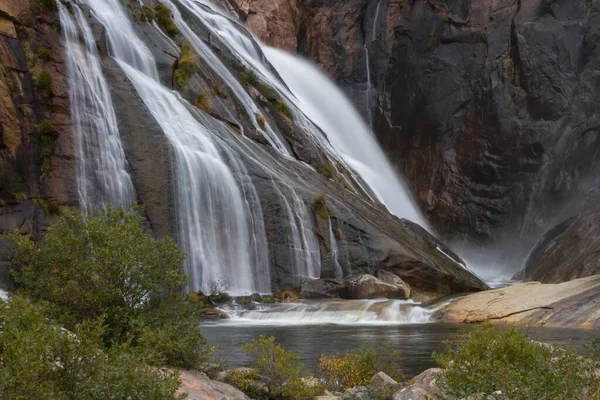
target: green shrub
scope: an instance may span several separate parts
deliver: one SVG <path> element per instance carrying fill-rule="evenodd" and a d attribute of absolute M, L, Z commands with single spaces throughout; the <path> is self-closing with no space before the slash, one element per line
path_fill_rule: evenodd
<path fill-rule="evenodd" d="M 51 98 L 53 94 L 52 91 L 52 82 L 51 75 L 46 71 L 42 71 L 38 77 L 36 81 L 36 87 L 39 91 L 42 96 L 47 99 Z"/>
<path fill-rule="evenodd" d="M 37 3 L 43 7 L 49 10 L 53 11 L 57 11 L 58 9 L 57 3 L 56 0 L 37 0 Z"/>
<path fill-rule="evenodd" d="M 257 86 L 259 82 L 259 78 L 255 72 L 251 70 L 248 70 L 241 73 L 240 74 L 240 78 L 242 82 L 246 85 Z"/>
<path fill-rule="evenodd" d="M 317 172 L 329 179 L 333 179 L 336 173 L 335 169 L 331 163 L 327 162 L 321 164 L 316 167 Z"/>
<path fill-rule="evenodd" d="M 238 296 L 237 298 L 236 296 L 235 302 L 240 305 L 248 305 L 252 303 L 252 301 L 251 296 Z"/>
<path fill-rule="evenodd" d="M 144 363 L 139 355 L 126 345 L 116 345 L 105 351 L 102 347 L 103 325 L 98 320 L 78 325 L 70 332 L 48 321 L 41 308 L 31 304 L 22 297 L 13 295 L 6 303 L 0 301 L 0 398 L 11 399 L 134 399 L 177 399 L 175 394 L 179 384 L 177 375 L 171 372 L 160 372 Z"/>
<path fill-rule="evenodd" d="M 196 107 L 208 113 L 210 113 L 211 109 L 211 104 L 210 99 L 206 93 L 202 92 L 197 94 Z"/>
<path fill-rule="evenodd" d="M 316 197 L 313 203 L 313 207 L 315 214 L 321 218 L 327 220 L 330 216 L 330 214 L 326 203 L 327 201 L 324 195 L 321 195 Z"/>
<path fill-rule="evenodd" d="M 39 45 L 38 45 L 35 50 L 35 54 L 38 58 L 43 60 L 46 61 L 51 61 L 52 59 L 52 55 L 49 49 L 43 46 Z"/>
<path fill-rule="evenodd" d="M 274 297 L 269 295 L 264 295 L 266 296 L 262 296 L 264 305 L 265 304 L 274 304 L 276 301 Z"/>
<path fill-rule="evenodd" d="M 292 112 L 289 108 L 281 98 L 275 89 L 270 86 L 263 84 L 258 84 L 257 87 L 258 91 L 281 113 L 291 120 L 293 120 L 294 116 Z"/>
<path fill-rule="evenodd" d="M 52 121 L 48 120 L 43 120 L 40 124 L 36 125 L 35 129 L 40 139 L 41 143 L 41 148 L 40 146 L 42 164 L 41 167 L 41 172 L 42 180 L 51 170 L 51 159 L 54 154 L 56 146 L 56 138 L 53 134 L 53 130 L 54 130 Z"/>
<path fill-rule="evenodd" d="M 146 5 L 143 5 L 143 10 L 144 14 L 149 22 L 151 22 L 153 21 L 155 17 L 155 13 L 153 9 L 150 7 Z"/>
<path fill-rule="evenodd" d="M 156 240 L 143 228 L 144 218 L 134 212 L 116 209 L 110 209 L 98 216 L 86 216 L 70 211 L 64 212 L 60 220 L 48 230 L 44 242 L 37 245 L 16 233 L 9 235 L 14 245 L 14 263 L 17 268 L 13 272 L 21 291 L 36 300 L 47 301 L 49 314 L 69 330 L 81 322 L 104 318 L 106 326 L 104 340 L 106 344 L 130 342 L 141 348 L 154 349 L 156 364 L 166 363 L 172 366 L 190 368 L 203 362 L 205 354 L 203 348 L 204 342 L 200 328 L 201 304 L 192 297 L 183 294 L 187 279 L 182 267 L 184 255 L 171 238 Z"/>
<path fill-rule="evenodd" d="M 599 366 L 597 362 L 582 358 L 572 351 L 533 342 L 526 335 L 515 328 L 500 329 L 484 324 L 474 329 L 467 337 L 457 338 L 456 344 L 446 340 L 446 353 L 433 355 L 443 370 L 440 381 L 447 389 L 449 398 L 461 398 L 476 394 L 490 394 L 498 390 L 512 400 L 527 400 L 574 399 L 583 400 L 600 398 L 600 378 L 594 374 Z"/>
<path fill-rule="evenodd" d="M 176 81 L 180 87 L 185 87 L 189 79 L 198 66 L 198 57 L 193 48 L 189 43 L 184 43 L 181 50 L 181 54 L 174 72 Z"/>
<path fill-rule="evenodd" d="M 308 377 L 305 373 L 303 364 L 299 362 L 299 357 L 297 353 L 287 350 L 275 341 L 275 337 L 268 337 L 262 335 L 258 338 L 243 346 L 246 353 L 253 358 L 251 365 L 255 370 L 269 398 L 280 399 L 309 399 L 323 392 L 323 388 L 317 385 L 315 386 L 307 385 L 303 379 Z M 255 375 L 252 379 L 257 380 Z"/>
<path fill-rule="evenodd" d="M 214 93 L 219 97 L 223 99 L 227 99 L 229 97 L 228 93 L 226 89 L 223 85 L 218 84 L 214 84 L 212 87 Z"/>
<path fill-rule="evenodd" d="M 5 163 L 0 164 L 0 198 L 5 200 L 14 198 L 16 194 L 22 190 L 22 179 L 20 175 L 16 172 L 11 164 L 7 162 L 3 162 Z"/>
<path fill-rule="evenodd" d="M 33 51 L 31 47 L 31 43 L 28 41 L 23 41 L 22 43 L 23 53 L 24 51 L 27 66 L 31 69 L 35 67 L 37 63 L 37 57 L 35 53 Z"/>
<path fill-rule="evenodd" d="M 337 240 L 341 240 L 343 237 L 343 233 L 341 229 L 340 228 L 336 228 L 334 232 L 335 237 Z"/>
<path fill-rule="evenodd" d="M 266 121 L 264 117 L 260 115 L 256 115 L 255 118 L 257 123 L 261 129 L 265 129 L 266 125 Z"/>
<path fill-rule="evenodd" d="M 172 18 L 172 14 L 170 9 L 162 3 L 159 3 L 155 10 L 155 16 L 159 24 L 165 31 L 170 37 L 173 37 L 179 33 L 179 30 L 175 24 Z"/>
<path fill-rule="evenodd" d="M 405 378 L 398 364 L 400 357 L 399 353 L 390 348 L 384 347 L 376 348 L 363 348 L 359 350 L 352 350 L 343 354 L 329 355 L 321 355 L 319 361 L 319 370 L 328 387 L 333 390 L 344 390 L 358 386 L 369 386 L 374 375 L 379 372 L 384 372 L 398 382 L 402 382 Z"/>

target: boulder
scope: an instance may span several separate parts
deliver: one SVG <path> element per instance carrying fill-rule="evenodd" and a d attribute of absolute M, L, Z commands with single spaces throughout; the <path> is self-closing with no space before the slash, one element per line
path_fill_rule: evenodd
<path fill-rule="evenodd" d="M 433 392 L 429 390 L 425 387 L 421 385 L 417 384 L 413 384 L 402 389 L 394 394 L 393 400 L 440 400 L 440 397 Z"/>
<path fill-rule="evenodd" d="M 317 299 L 340 298 L 342 286 L 341 281 L 337 279 L 316 279 L 318 280 L 306 281 L 301 286 L 300 297 L 304 299 Z"/>
<path fill-rule="evenodd" d="M 387 389 L 393 388 L 399 384 L 389 376 L 383 372 L 378 372 L 372 379 L 371 388 L 377 391 L 381 391 Z"/>
<path fill-rule="evenodd" d="M 370 299 L 381 298 L 402 299 L 406 299 L 408 294 L 404 286 L 389 284 L 378 279 L 371 275 L 365 274 L 366 275 L 351 276 L 344 279 L 341 293 L 343 299 Z"/>
<path fill-rule="evenodd" d="M 366 387 L 359 386 L 347 390 L 342 394 L 341 399 L 344 400 L 373 400 L 373 394 L 370 389 Z"/>
<path fill-rule="evenodd" d="M 408 283 L 404 282 L 400 277 L 393 273 L 389 271 L 385 270 L 379 270 L 376 275 L 378 279 L 386 283 L 394 285 L 403 287 L 407 298 L 411 298 L 411 289 Z"/>
<path fill-rule="evenodd" d="M 199 372 L 183 370 L 180 374 L 181 385 L 177 394 L 186 395 L 188 400 L 250 400 L 250 398 L 240 391 L 232 386 L 225 383 L 211 380 L 204 374 Z"/>

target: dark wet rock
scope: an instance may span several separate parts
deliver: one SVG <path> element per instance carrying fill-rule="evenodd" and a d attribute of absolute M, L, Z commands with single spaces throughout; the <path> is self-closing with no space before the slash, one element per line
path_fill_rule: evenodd
<path fill-rule="evenodd" d="M 340 279 L 319 279 L 308 281 L 303 283 L 301 287 L 300 297 L 304 299 L 316 299 L 339 298 L 341 297 L 342 283 Z"/>
<path fill-rule="evenodd" d="M 567 220 L 550 230 L 538 243 L 530 255 L 524 269 L 514 278 L 526 281 L 539 281 L 545 283 L 559 283 L 590 276 L 600 274 L 600 259 L 597 252 L 600 247 L 600 207 L 597 206 Z"/>

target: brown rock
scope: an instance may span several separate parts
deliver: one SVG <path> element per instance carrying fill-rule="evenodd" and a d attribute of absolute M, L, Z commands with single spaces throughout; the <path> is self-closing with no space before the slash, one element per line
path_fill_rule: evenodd
<path fill-rule="evenodd" d="M 16 29 L 14 24 L 11 20 L 3 18 L 0 17 L 0 35 L 3 35 L 12 38 L 17 38 L 17 34 Z"/>
<path fill-rule="evenodd" d="M 410 286 L 399 277 L 395 274 L 386 270 L 379 270 L 376 275 L 377 278 L 382 281 L 389 284 L 403 287 L 407 298 L 411 298 L 411 290 Z"/>
<path fill-rule="evenodd" d="M 0 13 L 6 14 L 9 18 L 15 21 L 19 21 L 20 17 L 28 13 L 30 5 L 28 0 L 0 0 Z"/>

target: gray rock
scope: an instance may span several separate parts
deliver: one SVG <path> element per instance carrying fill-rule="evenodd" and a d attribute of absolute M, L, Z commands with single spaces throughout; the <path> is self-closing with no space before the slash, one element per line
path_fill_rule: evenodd
<path fill-rule="evenodd" d="M 371 388 L 376 391 L 380 391 L 385 389 L 392 388 L 398 385 L 398 382 L 397 382 L 389 376 L 383 372 L 378 372 L 372 379 Z"/>
<path fill-rule="evenodd" d="M 301 285 L 300 297 L 304 299 L 316 299 L 339 298 L 341 297 L 341 293 L 342 285 L 340 280 L 336 279 L 319 279 L 315 280 L 307 281 Z"/>
<path fill-rule="evenodd" d="M 250 398 L 236 388 L 225 383 L 211 380 L 204 374 L 194 371 L 182 370 L 180 374 L 181 385 L 177 394 L 185 394 L 187 399 L 194 400 L 250 400 Z"/>
<path fill-rule="evenodd" d="M 407 299 L 411 297 L 411 290 L 409 285 L 405 282 L 398 276 L 390 271 L 384 270 L 379 270 L 376 275 L 377 278 L 382 281 L 389 284 L 403 287 Z"/>
<path fill-rule="evenodd" d="M 341 294 L 344 299 L 369 299 L 380 298 L 403 299 L 407 298 L 406 288 L 403 286 L 386 283 L 378 279 L 371 275 L 365 274 L 366 275 L 351 276 L 344 279 Z M 408 294 L 410 295 L 410 289 Z"/>
<path fill-rule="evenodd" d="M 341 397 L 342 400 L 374 400 L 374 395 L 369 388 L 358 386 L 360 387 L 356 387 L 346 390 Z"/>
<path fill-rule="evenodd" d="M 417 384 L 413 384 L 402 389 L 394 394 L 393 400 L 439 400 L 441 398 L 427 388 L 421 385 Z"/>

